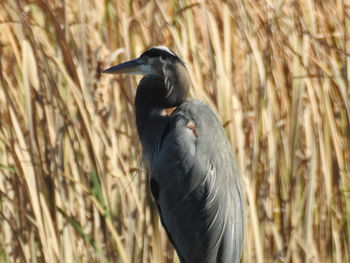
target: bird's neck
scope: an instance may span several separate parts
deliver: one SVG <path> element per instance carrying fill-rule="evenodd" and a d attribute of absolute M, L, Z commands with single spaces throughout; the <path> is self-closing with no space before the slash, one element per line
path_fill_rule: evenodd
<path fill-rule="evenodd" d="M 153 76 L 145 76 L 140 82 L 136 93 L 135 102 L 135 106 L 136 124 L 139 137 L 143 149 L 144 157 L 149 160 L 152 159 L 151 153 L 155 153 L 159 144 L 159 139 L 168 122 L 168 116 L 162 115 L 163 107 L 160 107 L 160 102 L 163 98 L 165 96 L 164 91 L 164 82 L 161 78 Z"/>
<path fill-rule="evenodd" d="M 184 102 L 188 94 L 190 84 L 186 69 L 183 65 L 166 65 L 164 69 L 164 76 L 152 76 L 154 75 L 145 76 L 139 83 L 135 98 L 136 118 L 136 123 L 139 136 L 143 149 L 144 153 L 153 152 L 158 149 L 162 139 L 165 130 L 169 120 L 169 116 L 166 114 L 165 109 L 176 107 Z"/>
<path fill-rule="evenodd" d="M 169 120 L 169 116 L 165 114 L 165 110 L 160 108 L 156 108 L 144 107 L 145 108 L 136 107 L 135 116 L 136 114 L 136 124 L 139 137 L 140 141 L 142 145 L 144 155 L 148 160 L 152 158 L 151 153 L 157 152 L 159 148 L 161 139 L 164 132 L 167 126 Z"/>

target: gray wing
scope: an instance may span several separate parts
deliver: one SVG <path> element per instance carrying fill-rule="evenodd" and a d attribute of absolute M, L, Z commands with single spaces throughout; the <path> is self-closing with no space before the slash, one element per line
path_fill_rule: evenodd
<path fill-rule="evenodd" d="M 223 129 L 215 114 L 202 102 L 195 100 L 186 100 L 173 114 L 170 119 L 168 128 L 161 143 L 161 147 L 150 166 L 152 193 L 156 200 L 162 223 L 182 262 L 190 263 L 221 262 L 227 263 L 232 262 L 239 262 L 243 239 L 244 218 L 243 213 L 243 202 L 239 177 L 229 144 Z"/>

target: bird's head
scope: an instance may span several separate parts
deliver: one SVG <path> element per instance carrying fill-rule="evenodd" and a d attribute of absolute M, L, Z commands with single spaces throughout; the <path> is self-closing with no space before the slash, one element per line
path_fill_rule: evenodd
<path fill-rule="evenodd" d="M 124 73 L 132 75 L 154 75 L 162 77 L 165 75 L 163 69 L 166 64 L 173 64 L 180 63 L 184 66 L 184 62 L 172 51 L 166 47 L 162 46 L 156 46 L 151 48 L 146 51 L 139 57 L 135 59 L 113 66 L 103 71 L 103 73 L 112 74 L 120 74 Z"/>

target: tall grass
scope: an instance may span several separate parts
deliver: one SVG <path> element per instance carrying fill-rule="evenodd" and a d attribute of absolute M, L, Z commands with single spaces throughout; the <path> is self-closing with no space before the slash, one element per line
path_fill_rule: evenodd
<path fill-rule="evenodd" d="M 6 0 L 0 3 L 0 262 L 178 262 L 160 224 L 148 190 L 147 178 L 141 167 L 140 147 L 135 131 L 133 101 L 137 80 L 124 76 L 101 76 L 100 70 L 116 63 L 135 57 L 152 45 L 168 45 L 186 61 L 192 82 L 191 96 L 204 100 L 218 112 L 232 144 L 243 179 L 247 205 L 245 245 L 242 262 L 350 262 L 350 48 L 349 27 L 350 0 L 212 1 L 82 0 L 78 1 Z"/>

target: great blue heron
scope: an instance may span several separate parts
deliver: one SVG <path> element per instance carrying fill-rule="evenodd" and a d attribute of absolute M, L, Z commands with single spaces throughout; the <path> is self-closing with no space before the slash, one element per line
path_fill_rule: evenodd
<path fill-rule="evenodd" d="M 161 221 L 167 233 L 169 239 L 175 248 L 182 263 L 212 263 L 220 262 L 224 263 L 239 262 L 242 248 L 244 227 L 244 203 L 240 183 L 239 173 L 232 155 L 230 144 L 218 119 L 212 110 L 203 102 L 193 99 L 187 99 L 190 87 L 190 79 L 184 62 L 173 52 L 166 47 L 158 46 L 149 49 L 137 58 L 109 68 L 103 72 L 114 74 L 126 73 L 134 75 L 144 75 L 139 84 L 136 92 L 135 107 L 137 131 L 143 148 L 143 155 L 150 178 L 150 188 L 157 205 Z M 165 109 L 177 107 L 170 115 L 166 114 Z"/>

